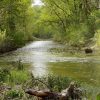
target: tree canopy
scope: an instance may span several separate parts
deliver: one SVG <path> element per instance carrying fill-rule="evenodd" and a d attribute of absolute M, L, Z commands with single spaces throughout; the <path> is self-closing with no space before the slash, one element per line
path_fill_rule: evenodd
<path fill-rule="evenodd" d="M 1 0 L 0 3 L 0 44 L 4 43 L 8 41 L 9 41 L 15 45 L 18 46 L 25 44 L 27 41 L 32 40 L 33 40 L 33 37 L 42 38 L 52 38 L 57 41 L 70 44 L 71 45 L 75 45 L 80 44 L 84 45 L 88 43 L 95 38 L 97 38 L 98 33 L 100 29 L 100 1 L 98 0 L 42 0 L 43 4 L 42 2 L 43 5 L 34 5 L 32 6 L 33 1 L 29 0 Z M 96 39 L 97 42 L 100 39 Z"/>

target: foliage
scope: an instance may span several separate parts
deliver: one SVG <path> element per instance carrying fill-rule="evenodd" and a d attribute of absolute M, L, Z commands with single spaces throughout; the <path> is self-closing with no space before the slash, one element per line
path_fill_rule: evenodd
<path fill-rule="evenodd" d="M 24 45 L 27 41 L 32 40 L 31 36 L 32 37 L 32 33 L 33 33 L 33 20 L 32 20 L 33 18 L 32 17 L 33 17 L 33 10 L 31 6 L 31 1 L 28 0 L 24 0 L 22 1 L 22 0 L 2 0 L 2 1 L 0 1 L 0 43 L 5 38 L 8 42 L 3 41 L 1 44 L 7 44 L 8 45 L 8 42 L 11 42 L 10 45 L 15 48 L 19 47 L 20 46 Z M 1 48 L 3 48 L 2 45 Z M 6 48 L 6 46 L 4 48 Z M 9 49 L 10 47 L 8 48 Z M 8 38 L 9 38 L 9 39 Z M 13 49 L 13 48 L 12 48 Z"/>
<path fill-rule="evenodd" d="M 2 82 L 3 80 L 3 82 L 7 81 L 10 75 L 10 71 L 9 68 L 1 68 L 0 71 L 0 81 Z"/>
<path fill-rule="evenodd" d="M 39 19 L 38 17 L 37 21 L 39 25 L 38 29 L 40 30 L 36 33 L 39 33 L 40 31 L 40 35 L 42 34 L 42 30 L 40 29 L 47 29 L 43 31 L 45 33 L 49 32 L 54 38 L 54 40 L 62 42 L 72 44 L 70 45 L 80 44 L 78 45 L 82 44 L 82 45 L 87 43 L 88 40 L 88 42 L 94 37 L 95 31 L 98 29 L 96 28 L 100 28 L 97 24 L 100 24 L 97 21 L 98 17 L 100 14 L 97 12 L 99 12 L 98 7 L 98 1 L 95 0 L 94 2 L 89 0 L 90 1 L 84 0 L 66 0 L 68 1 L 62 0 L 56 0 L 58 1 L 52 0 L 43 0 L 44 4 L 45 5 L 41 8 L 39 9 L 41 10 L 40 13 L 41 13 Z M 49 30 L 47 32 L 46 31 L 47 30 Z M 51 28 L 48 28 L 49 27 Z"/>
<path fill-rule="evenodd" d="M 99 100 L 100 98 L 100 93 L 99 95 L 98 93 L 97 98 L 96 100 Z"/>
<path fill-rule="evenodd" d="M 42 16 L 42 12 L 43 13 L 45 9 L 43 7 L 35 6 L 34 5 L 33 10 L 34 14 L 33 19 L 34 20 L 33 27 L 34 25 L 33 30 L 33 36 L 37 37 L 38 38 L 47 39 L 52 37 L 52 31 L 51 33 L 52 28 L 51 25 L 49 25 L 43 22 L 45 21 L 42 21 L 42 17 L 46 18 L 44 17 L 46 16 Z"/>
<path fill-rule="evenodd" d="M 33 40 L 33 36 L 37 37 L 38 38 L 46 38 L 44 39 L 52 38 L 53 36 L 54 40 L 62 42 L 72 44 L 70 45 L 81 44 L 85 44 L 92 38 L 94 38 L 95 32 L 97 30 L 100 28 L 100 22 L 99 20 L 100 14 L 98 9 L 99 5 L 98 6 L 99 1 L 98 0 L 94 0 L 94 2 L 91 0 L 67 0 L 43 0 L 44 5 L 42 6 L 33 6 L 32 8 L 32 2 L 28 0 L 21 1 L 19 0 L 4 0 L 0 1 L 0 31 L 0 39 L 3 38 L 7 38 L 7 40 L 9 36 L 9 42 L 10 40 L 12 45 L 17 45 L 14 47 L 19 47 L 25 44 L 27 41 L 32 40 Z M 5 33 L 1 35 L 2 32 L 4 32 Z"/>
<path fill-rule="evenodd" d="M 11 71 L 11 74 L 9 78 L 9 82 L 13 84 L 22 84 L 28 80 L 29 79 L 29 75 L 28 72 L 24 71 L 18 71 L 14 70 L 16 71 Z"/>
<path fill-rule="evenodd" d="M 81 46 L 85 45 L 94 38 L 97 46 L 100 46 L 100 15 L 99 4 L 99 0 L 88 0 L 41 0 L 45 3 L 44 4 L 43 6 L 36 6 L 32 7 L 31 0 L 1 0 L 0 3 L 0 51 L 1 53 L 12 50 L 13 49 L 19 47 L 23 45 L 27 42 L 31 40 L 33 40 L 33 36 L 37 37 L 38 38 L 44 38 L 46 39 L 54 37 L 54 41 L 55 40 L 60 42 L 67 43 L 70 45 L 75 46 Z M 26 81 L 30 79 L 30 76 L 26 70 L 24 70 L 23 66 L 19 60 L 18 67 L 13 70 L 2 68 L 0 70 L 0 81 L 5 82 L 11 85 L 23 85 Z M 71 80 L 66 77 L 53 76 L 49 76 L 47 77 L 39 78 L 39 77 L 35 80 L 39 81 L 37 82 L 36 83 L 34 79 L 34 86 L 39 86 L 37 87 L 41 88 L 41 82 L 45 82 L 45 85 L 49 88 L 54 91 L 60 91 L 65 88 L 66 88 L 69 83 Z M 15 90 L 12 90 L 7 93 L 7 96 L 10 96 L 12 99 L 18 97 L 22 97 L 23 93 L 20 92 Z"/>
<path fill-rule="evenodd" d="M 42 78 L 38 77 L 35 78 L 32 76 L 31 80 L 26 83 L 25 87 L 28 88 L 32 88 L 40 90 L 41 89 L 51 89 L 49 90 L 54 91 L 59 92 L 57 91 L 61 92 L 61 90 L 65 89 L 67 86 L 68 88 L 68 86 L 72 80 L 72 79 L 67 78 L 69 77 L 63 77 L 57 76 L 47 75 L 49 76 L 40 77 Z"/>
<path fill-rule="evenodd" d="M 66 77 L 54 76 L 48 76 L 47 79 L 47 83 L 50 88 L 54 91 L 59 91 L 59 92 L 67 87 L 68 87 L 68 86 L 71 81 L 72 80 Z M 45 78 L 45 80 L 46 80 L 46 79 Z"/>
<path fill-rule="evenodd" d="M 9 99 L 7 98 L 12 99 L 17 99 L 15 98 L 20 99 L 23 97 L 24 93 L 23 94 L 22 90 L 10 90 L 10 91 L 6 93 L 4 99 Z"/>
<path fill-rule="evenodd" d="M 25 65 L 22 64 L 21 61 L 20 61 L 13 63 L 10 67 L 8 64 L 8 67 L 6 66 L 0 68 L 0 82 L 6 83 L 5 82 L 9 84 L 15 85 L 18 84 L 22 84 L 28 80 L 29 78 L 30 80 L 30 76 L 28 72 L 27 70 L 26 72 L 26 68 Z"/>
<path fill-rule="evenodd" d="M 96 45 L 97 46 L 99 47 L 100 45 L 100 29 L 98 30 L 97 30 L 95 35 Z"/>

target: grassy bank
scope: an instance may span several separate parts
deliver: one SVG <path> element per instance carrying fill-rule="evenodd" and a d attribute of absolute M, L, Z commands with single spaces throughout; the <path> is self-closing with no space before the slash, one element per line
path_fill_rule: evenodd
<path fill-rule="evenodd" d="M 52 91 L 56 92 L 60 92 L 64 89 L 66 89 L 69 85 L 72 80 L 73 82 L 73 79 L 67 77 L 61 76 L 56 76 L 50 75 L 42 77 L 34 77 L 29 70 L 28 64 L 23 64 L 20 61 L 16 62 L 6 63 L 0 62 L 0 91 L 1 89 L 0 94 L 0 100 L 9 100 L 7 99 L 14 100 L 37 100 L 36 97 L 30 96 L 27 94 L 25 92 L 26 89 L 31 89 L 29 88 L 39 90 L 50 89 Z M 94 89 L 94 88 L 84 83 L 79 82 L 75 82 L 79 85 L 78 86 L 82 88 L 83 93 L 83 97 L 85 97 L 90 98 L 87 100 L 92 100 L 91 93 Z M 98 98 L 100 98 L 99 94 L 100 93 L 96 94 L 95 93 L 97 93 L 97 90 L 96 92 L 94 90 L 94 99 L 97 94 L 97 97 Z M 98 100 L 99 100 L 99 99 L 96 99 Z"/>
<path fill-rule="evenodd" d="M 2 65 L 2 67 L 0 67 L 0 91 L 1 89 L 0 96 L 1 94 L 0 99 L 1 100 L 6 100 L 10 99 L 17 100 L 15 99 L 20 100 L 36 100 L 36 98 L 32 96 L 30 96 L 26 94 L 25 95 L 25 90 L 31 88 L 38 90 L 41 89 L 49 89 L 56 92 L 61 92 L 61 90 L 67 88 L 65 87 L 69 87 L 68 86 L 71 81 L 72 80 L 66 77 L 62 77 L 52 76 L 50 75 L 42 77 L 43 78 L 38 77 L 34 78 L 30 73 L 30 72 L 26 70 L 28 70 L 27 65 L 23 65 L 22 63 L 18 64 L 20 63 L 15 63 L 11 64 L 7 64 L 8 66 L 7 68 L 6 64 Z"/>
<path fill-rule="evenodd" d="M 0 54 L 2 54 L 8 52 L 13 51 L 24 46 L 28 43 L 33 42 L 31 41 L 41 40 L 37 38 L 32 36 L 31 39 L 27 40 L 22 40 L 24 39 L 20 38 L 20 41 L 16 43 L 15 41 L 10 39 L 11 38 L 7 38 L 1 41 L 0 39 Z"/>

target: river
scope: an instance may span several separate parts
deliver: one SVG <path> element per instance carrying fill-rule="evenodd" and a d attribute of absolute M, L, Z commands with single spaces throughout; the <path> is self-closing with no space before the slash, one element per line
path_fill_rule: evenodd
<path fill-rule="evenodd" d="M 84 83 L 88 84 L 91 88 L 97 88 L 93 90 L 95 90 L 100 92 L 100 56 L 88 55 L 87 55 L 83 52 L 82 51 L 82 56 L 79 52 L 80 56 L 76 56 L 75 53 L 71 52 L 69 54 L 69 51 L 64 52 L 62 49 L 63 48 L 65 48 L 65 45 L 59 44 L 52 41 L 37 41 L 30 43 L 23 47 L 11 52 L 4 54 L 0 56 L 0 62 L 3 62 L 8 61 L 6 62 L 18 61 L 19 59 L 23 62 L 21 63 L 26 63 L 30 64 L 30 69 L 32 72 L 34 76 L 38 76 L 42 77 L 42 76 L 50 74 L 55 75 L 66 76 L 73 79 L 73 80 L 77 80 Z"/>

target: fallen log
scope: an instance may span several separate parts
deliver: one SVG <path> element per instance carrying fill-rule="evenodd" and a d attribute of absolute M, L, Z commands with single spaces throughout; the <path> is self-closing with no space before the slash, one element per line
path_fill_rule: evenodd
<path fill-rule="evenodd" d="M 36 96 L 37 97 L 41 99 L 39 100 L 70 100 L 68 99 L 75 100 L 81 100 L 82 98 L 81 99 L 82 92 L 80 88 L 78 88 L 76 84 L 72 82 L 71 82 L 68 88 L 64 90 L 60 93 L 50 92 L 52 91 L 44 91 L 42 90 L 38 91 L 30 89 L 26 90 L 25 92 L 30 95 Z"/>

